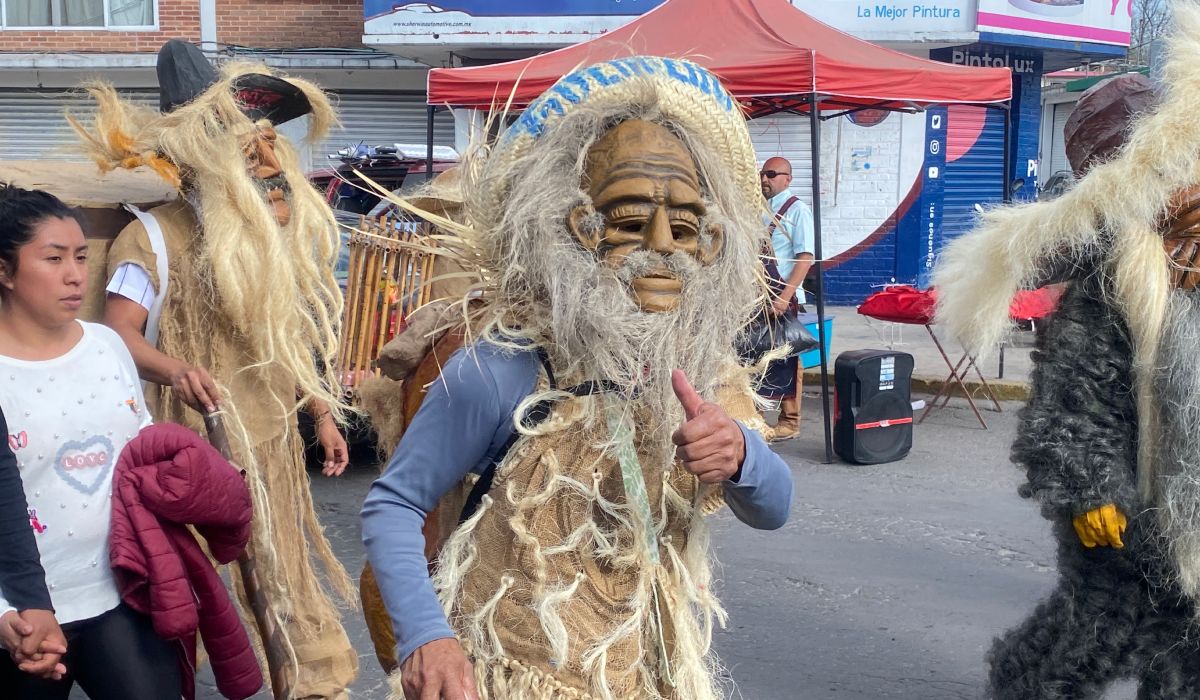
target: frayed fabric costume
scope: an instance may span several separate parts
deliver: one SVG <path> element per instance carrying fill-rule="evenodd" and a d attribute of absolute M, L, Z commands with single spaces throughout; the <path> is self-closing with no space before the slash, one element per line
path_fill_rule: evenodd
<path fill-rule="evenodd" d="M 481 697 L 496 700 L 653 698 L 711 700 L 724 695 L 716 662 L 709 653 L 713 626 L 726 618 L 712 591 L 706 516 L 722 506 L 722 485 L 702 483 L 678 463 L 670 435 L 685 418 L 671 388 L 671 369 L 683 369 L 699 393 L 749 429 L 762 429 L 747 371 L 737 366 L 734 342 L 764 296 L 757 255 L 765 238 L 754 155 L 738 104 L 707 71 L 686 61 L 641 57 L 598 64 L 569 74 L 531 104 L 490 150 L 470 153 L 461 171 L 467 212 L 463 223 L 422 214 L 457 237 L 444 243 L 467 269 L 478 269 L 477 302 L 460 304 L 469 344 L 480 341 L 514 354 L 540 347 L 544 365 L 532 392 L 517 407 L 516 436 L 478 507 L 448 538 L 438 558 L 432 582 L 454 632 L 472 661 Z M 682 181 L 697 198 L 693 214 L 671 213 L 677 240 L 659 245 L 642 236 L 672 204 L 605 202 L 608 191 L 630 192 L 665 172 L 668 193 Z M 674 171 L 676 152 L 691 164 Z M 416 438 L 412 424 L 399 447 Z M 403 697 L 396 672 L 393 698 Z M 770 469 L 787 470 L 775 455 Z M 377 575 L 385 564 L 371 556 Z"/>
<path fill-rule="evenodd" d="M 1016 290 L 1059 279 L 1070 282 L 1056 313 L 1041 330 L 1034 358 L 1032 395 L 1023 413 L 1012 457 L 1028 474 L 1020 494 L 1038 501 L 1058 540 L 1059 585 L 1025 622 L 997 640 L 988 655 L 990 695 L 1011 700 L 1095 698 L 1116 678 L 1137 678 L 1142 699 L 1200 698 L 1200 647 L 1196 602 L 1200 589 L 1200 293 L 1196 288 L 1196 184 L 1200 182 L 1200 81 L 1194 67 L 1200 59 L 1200 6 L 1178 2 L 1173 9 L 1176 22 L 1160 105 L 1139 117 L 1114 156 L 1072 165 L 1092 167 L 1073 189 L 1055 201 L 988 211 L 980 228 L 949 245 L 934 276 L 939 290 L 938 316 L 973 352 L 992 348 L 1008 329 L 1007 304 Z M 1117 541 L 1098 539 L 1087 521 L 1117 533 L 1128 520 Z"/>
<path fill-rule="evenodd" d="M 161 234 L 161 249 L 151 240 L 144 217 L 123 229 L 108 253 L 108 277 L 128 265 L 140 269 L 157 293 L 165 285 L 155 345 L 163 354 L 209 370 L 223 393 L 221 409 L 237 465 L 246 469 L 254 501 L 252 546 L 262 587 L 285 640 L 293 698 L 342 698 L 357 673 L 357 656 L 341 625 L 337 607 L 322 585 L 322 579 L 345 601 L 354 601 L 353 585 L 324 536 L 314 510 L 297 422 L 297 409 L 313 398 L 324 401 L 337 417 L 345 410 L 330 371 L 337 348 L 335 325 L 343 303 L 332 272 L 338 242 L 335 223 L 320 194 L 305 180 L 293 148 L 272 127 L 308 113 L 311 138 L 318 138 L 337 120 L 327 97 L 311 82 L 278 76 L 265 66 L 231 62 L 219 73 L 194 46 L 172 40 L 159 53 L 162 113 L 120 99 L 111 86 L 100 84 L 87 88 L 99 105 L 94 125 L 73 122 L 89 155 L 105 170 L 147 165 L 181 191 L 181 199 L 148 212 Z M 170 386 L 155 386 L 146 393 L 156 419 L 179 423 L 205 434 L 202 418 Z M 166 251 L 166 278 L 161 273 L 159 251 Z"/>

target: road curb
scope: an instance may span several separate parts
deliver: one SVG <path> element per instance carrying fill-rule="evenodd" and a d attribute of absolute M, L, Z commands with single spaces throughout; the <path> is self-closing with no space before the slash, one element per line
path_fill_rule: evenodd
<path fill-rule="evenodd" d="M 1026 401 L 1029 397 L 1029 386 L 1027 382 L 1008 380 L 995 379 L 987 381 L 997 399 L 1003 401 Z M 945 377 L 912 376 L 911 386 L 913 394 L 936 394 L 941 388 Z M 820 370 L 815 368 L 804 370 L 804 385 L 810 393 L 814 387 L 820 388 Z M 984 396 L 982 383 L 975 379 L 963 381 L 967 388 L 976 399 Z M 957 384 L 952 384 L 950 388 L 952 397 L 964 395 Z M 831 370 L 830 381 L 832 388 L 833 378 Z"/>

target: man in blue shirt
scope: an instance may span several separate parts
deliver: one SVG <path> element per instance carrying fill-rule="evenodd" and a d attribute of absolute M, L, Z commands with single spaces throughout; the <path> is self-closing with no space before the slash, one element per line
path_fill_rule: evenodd
<path fill-rule="evenodd" d="M 792 168 L 790 162 L 781 157 L 773 157 L 766 160 L 759 174 L 762 192 L 772 213 L 764 222 L 771 228 L 771 241 L 775 267 L 774 272 L 768 265 L 768 273 L 773 275 L 771 310 L 775 315 L 783 314 L 790 305 L 798 304 L 801 311 L 806 300 L 802 285 L 814 259 L 814 228 L 812 210 L 789 190 L 792 180 Z M 785 440 L 798 436 L 800 413 L 800 381 L 798 357 L 792 357 L 781 361 L 769 371 L 764 393 L 771 398 L 780 399 L 779 418 L 771 436 L 772 440 Z"/>

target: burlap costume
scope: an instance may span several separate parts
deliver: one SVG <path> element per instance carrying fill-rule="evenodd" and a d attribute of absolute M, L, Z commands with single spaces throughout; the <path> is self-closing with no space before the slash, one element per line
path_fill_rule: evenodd
<path fill-rule="evenodd" d="M 234 324 L 221 317 L 221 312 L 196 265 L 196 248 L 200 233 L 191 207 L 183 200 L 151 210 L 161 227 L 168 252 L 169 286 L 159 327 L 159 350 L 209 369 L 214 378 L 227 388 L 246 433 L 231 432 L 236 462 L 260 464 L 262 484 L 270 500 L 269 509 L 257 509 L 270 515 L 269 532 L 298 534 L 256 541 L 261 570 L 270 576 L 266 590 L 273 609 L 283 615 L 300 670 L 294 689 L 297 697 L 336 697 L 357 674 L 357 656 L 341 626 L 338 611 L 323 589 L 310 561 L 310 547 L 332 572 L 342 569 L 325 538 L 313 508 L 296 416 L 291 406 L 281 406 L 270 398 L 294 390 L 288 377 L 267 367 L 251 372 L 240 371 L 252 362 L 237 340 Z M 109 252 L 107 279 L 123 263 L 132 263 L 146 271 L 158 288 L 157 265 L 143 225 L 136 220 L 120 233 Z M 204 435 L 203 417 L 180 400 L 170 387 L 150 385 L 145 395 L 155 420 L 180 423 Z"/>
<path fill-rule="evenodd" d="M 732 343 L 763 297 L 757 254 L 765 237 L 754 154 L 739 106 L 710 73 L 686 61 L 637 57 L 581 68 L 533 102 L 490 150 L 469 153 L 463 165 L 466 217 L 463 223 L 417 211 L 459 238 L 453 249 L 464 268 L 479 270 L 481 302 L 473 311 L 465 305 L 468 344 L 479 338 L 522 352 L 539 346 L 549 367 L 513 418 L 520 434 L 497 467 L 493 483 L 476 511 L 451 534 L 437 558 L 433 582 L 454 632 L 473 661 L 480 696 L 496 700 L 654 698 L 706 700 L 722 696 L 716 661 L 709 655 L 712 627 L 725 616 L 711 590 L 706 515 L 722 505 L 721 488 L 703 485 L 672 458 L 671 430 L 683 417 L 679 407 L 637 394 L 661 392 L 671 367 L 685 369 L 699 392 L 748 426 L 762 430 L 747 375 L 737 368 Z M 630 311 L 632 282 L 610 271 L 588 278 L 606 253 L 577 247 L 567 228 L 568 214 L 594 201 L 580 188 L 590 147 L 630 120 L 667 128 L 684 146 L 699 174 L 705 213 L 700 217 L 701 247 L 718 240 L 717 252 L 695 266 L 712 272 L 683 277 L 683 302 L 671 312 Z M 603 314 L 623 315 L 630 331 L 659 322 L 677 334 L 646 336 L 668 348 L 652 362 L 637 348 L 601 350 L 602 336 L 622 334 L 616 322 L 608 335 L 588 324 Z M 606 300 L 620 309 L 596 307 L 554 282 L 576 276 L 617 292 Z M 517 190 L 551 180 L 567 183 L 563 194 Z M 543 401 L 549 401 L 549 417 L 525 424 L 522 418 Z M 570 271 L 536 255 L 558 249 Z M 594 209 L 578 219 L 591 227 L 607 225 Z M 576 326 L 557 325 L 560 315 L 579 314 Z M 393 674 L 393 698 L 403 697 L 398 674 Z M 693 334 L 681 333 L 682 319 L 694 319 Z"/>
<path fill-rule="evenodd" d="M 535 435 L 523 436 L 498 470 L 496 479 L 479 512 L 452 536 L 440 560 L 435 582 L 464 648 L 477 659 L 477 683 L 495 698 L 715 698 L 710 661 L 705 658 L 711 641 L 713 618 L 725 615 L 712 593 L 704 516 L 721 507 L 720 489 L 702 486 L 678 465 L 667 470 L 644 468 L 644 493 L 654 521 L 646 523 L 629 492 L 633 489 L 613 448 L 607 422 L 583 417 L 620 409 L 611 398 L 599 395 L 573 399 L 559 405 Z M 723 404 L 732 417 L 752 423 L 757 415 L 749 391 L 729 392 Z M 640 465 L 654 464 L 654 455 L 637 449 Z"/>

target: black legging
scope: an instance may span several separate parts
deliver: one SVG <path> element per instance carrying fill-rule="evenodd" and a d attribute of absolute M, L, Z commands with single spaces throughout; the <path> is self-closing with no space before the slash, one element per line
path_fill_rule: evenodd
<path fill-rule="evenodd" d="M 68 700 L 73 683 L 78 683 L 91 700 L 180 700 L 181 682 L 176 644 L 163 639 L 156 634 L 149 618 L 122 605 L 97 617 L 62 625 L 69 649 L 62 660 L 68 672 L 61 681 L 45 680 L 20 671 L 7 653 L 0 652 L 0 687 L 6 690 L 1 696 L 15 700 Z M 7 695 L 7 689 L 15 691 L 14 695 Z"/>

